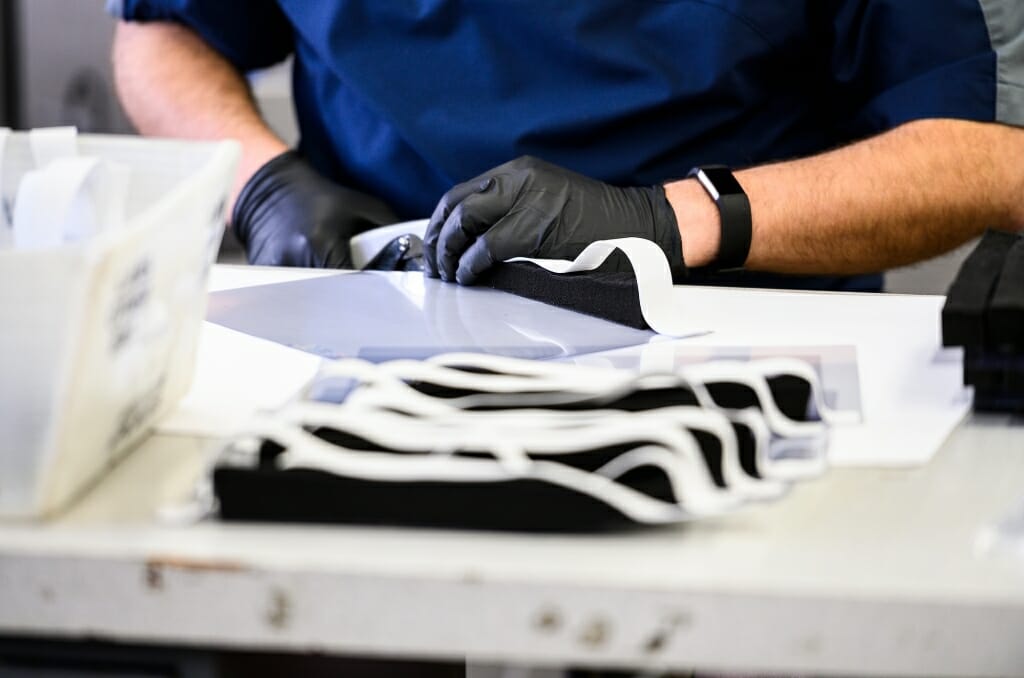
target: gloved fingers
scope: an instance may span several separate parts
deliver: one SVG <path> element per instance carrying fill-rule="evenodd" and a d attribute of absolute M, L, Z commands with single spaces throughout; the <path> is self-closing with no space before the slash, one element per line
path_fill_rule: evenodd
<path fill-rule="evenodd" d="M 454 281 L 461 257 L 474 242 L 513 209 L 515 197 L 499 188 L 479 193 L 474 193 L 467 197 L 453 209 L 441 228 L 436 245 L 437 251 L 437 269 L 441 278 L 446 281 Z"/>
<path fill-rule="evenodd" d="M 307 237 L 300 233 L 275 233 L 272 237 L 256 238 L 247 249 L 247 259 L 251 265 L 321 268 L 327 265 L 325 261 L 319 259 L 315 254 Z"/>
<path fill-rule="evenodd" d="M 349 245 L 341 241 L 336 241 L 324 257 L 324 267 L 332 269 L 349 269 L 353 268 Z"/>
<path fill-rule="evenodd" d="M 281 265 L 280 258 L 277 253 L 277 249 L 269 243 L 267 238 L 253 238 L 245 244 L 246 255 L 248 263 L 252 265 L 269 266 L 276 266 Z"/>
<path fill-rule="evenodd" d="M 251 246 L 246 248 L 246 256 L 247 262 L 251 265 L 268 265 L 263 263 L 262 253 L 264 248 Z"/>
<path fill-rule="evenodd" d="M 474 241 L 463 254 L 459 260 L 455 278 L 456 282 L 461 285 L 472 285 L 477 282 L 481 274 L 494 265 L 495 261 L 485 234 Z"/>
<path fill-rule="evenodd" d="M 538 240 L 543 238 L 542 233 L 547 230 L 544 219 L 536 209 L 526 208 L 518 208 L 500 217 L 493 225 L 468 246 L 459 258 L 454 278 L 460 285 L 474 285 L 486 270 L 495 264 L 516 257 L 537 255 Z"/>
<path fill-rule="evenodd" d="M 475 193 L 486 190 L 491 185 L 491 179 L 483 175 L 475 179 L 456 185 L 442 196 L 435 208 L 427 226 L 423 240 L 423 257 L 426 274 L 431 277 L 439 277 L 439 270 L 437 264 L 437 246 L 441 231 L 452 211 L 464 200 Z"/>
<path fill-rule="evenodd" d="M 318 255 L 307 235 L 303 234 L 290 234 L 284 250 L 285 258 L 281 265 L 294 267 L 317 268 L 327 268 L 326 258 Z"/>
<path fill-rule="evenodd" d="M 389 205 L 374 196 L 342 187 L 334 187 L 339 195 L 344 198 L 344 203 L 351 212 L 351 224 L 349 237 L 379 227 L 397 223 L 399 219 Z"/>

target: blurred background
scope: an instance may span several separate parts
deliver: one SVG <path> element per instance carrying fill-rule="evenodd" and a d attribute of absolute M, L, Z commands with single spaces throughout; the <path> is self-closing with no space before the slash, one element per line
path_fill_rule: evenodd
<path fill-rule="evenodd" d="M 131 125 L 117 102 L 110 60 L 110 48 L 115 22 L 106 13 L 103 0 L 0 0 L 0 125 L 24 128 L 75 124 L 81 132 L 104 133 L 132 133 Z M 249 74 L 264 113 L 275 129 L 290 143 L 298 138 L 290 96 L 290 65 L 284 64 L 269 71 Z"/>
<path fill-rule="evenodd" d="M 133 129 L 117 102 L 110 62 L 110 46 L 115 23 L 105 12 L 103 0 L 0 0 L 0 126 L 26 128 L 75 124 L 82 132 L 105 133 L 130 133 Z M 296 143 L 298 136 L 290 95 L 290 69 L 287 63 L 266 71 L 249 74 L 256 98 L 268 122 L 286 142 Z M 922 264 L 888 273 L 886 291 L 898 293 L 943 294 L 967 254 L 974 247 L 971 243 L 948 255 Z"/>
<path fill-rule="evenodd" d="M 83 131 L 128 133 L 132 130 L 116 101 L 109 56 L 114 23 L 105 13 L 101 0 L 0 0 L 0 31 L 2 35 L 0 101 L 5 125 L 20 128 L 74 124 Z"/>

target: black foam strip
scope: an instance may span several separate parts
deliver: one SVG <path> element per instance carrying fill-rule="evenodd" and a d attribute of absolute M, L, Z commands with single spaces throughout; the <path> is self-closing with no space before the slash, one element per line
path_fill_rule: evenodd
<path fill-rule="evenodd" d="M 533 479 L 518 479 L 481 483 L 447 482 L 382 482 L 341 476 L 310 469 L 272 470 L 220 467 L 213 471 L 213 482 L 222 520 L 412 526 L 538 532 L 593 531 L 625 529 L 637 524 L 612 507 L 592 497 Z M 634 470 L 636 484 L 665 485 L 664 476 L 647 467 Z"/>
<path fill-rule="evenodd" d="M 1024 238 L 1019 237 L 1009 250 L 1003 263 L 1002 270 L 986 312 L 987 343 L 990 348 L 1005 352 L 1021 352 L 1024 348 Z"/>
<path fill-rule="evenodd" d="M 619 456 L 633 449 L 648 445 L 658 445 L 654 442 L 637 440 L 629 443 L 621 443 L 604 447 L 557 454 L 536 455 L 535 459 L 556 462 L 568 466 L 592 472 L 609 463 Z M 378 444 L 344 431 L 328 427 L 320 427 L 309 432 L 327 442 L 353 450 L 384 452 L 410 456 L 430 454 L 429 446 L 425 446 L 423 450 L 398 452 L 383 447 Z M 691 431 L 699 446 L 707 464 L 713 480 L 718 487 L 727 487 L 722 462 L 722 443 L 716 435 L 698 430 Z M 458 450 L 453 453 L 460 456 L 493 458 L 491 453 L 471 450 Z M 656 497 L 668 501 L 675 501 L 670 492 L 661 494 Z M 529 449 L 527 455 L 532 456 Z"/>
<path fill-rule="evenodd" d="M 974 410 L 980 412 L 1002 413 L 1015 414 L 1024 414 L 1024 397 L 1016 396 L 994 395 L 976 391 L 973 401 Z"/>
<path fill-rule="evenodd" d="M 985 344 L 985 326 L 984 313 L 998 282 L 1004 261 L 1010 248 L 1019 240 L 1019 236 L 1009 233 L 991 230 L 986 232 L 977 246 L 965 261 L 949 289 L 942 313 L 943 346 L 962 346 L 970 348 L 982 348 Z"/>
<path fill-rule="evenodd" d="M 997 392 L 1024 398 L 1024 354 L 1013 355 L 990 352 L 967 352 L 964 359 L 964 384 L 975 387 L 976 391 Z"/>
<path fill-rule="evenodd" d="M 965 382 L 973 386 L 974 392 L 973 404 L 976 411 L 1024 413 L 1024 356 L 1012 356 L 989 354 L 965 359 Z"/>
<path fill-rule="evenodd" d="M 565 274 L 552 273 L 541 267 L 527 262 L 509 262 L 494 266 L 481 280 L 481 284 L 495 289 L 642 330 L 651 329 L 643 317 L 640 305 L 638 285 L 632 272 L 608 272 L 599 270 L 595 271 Z"/>

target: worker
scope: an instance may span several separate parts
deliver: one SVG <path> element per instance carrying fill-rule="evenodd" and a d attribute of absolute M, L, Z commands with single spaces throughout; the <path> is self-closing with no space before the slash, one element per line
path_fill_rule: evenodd
<path fill-rule="evenodd" d="M 362 230 L 432 214 L 424 245 L 426 271 L 445 280 L 474 284 L 493 263 L 514 256 L 572 258 L 593 240 L 631 235 L 652 239 L 663 248 L 679 279 L 777 287 L 870 290 L 881 288 L 880 272 L 947 252 L 988 228 L 1024 228 L 1024 4 L 1017 0 L 490 0 L 245 0 L 111 0 L 109 9 L 121 19 L 113 48 L 118 90 L 130 118 L 143 134 L 204 139 L 235 137 L 243 146 L 231 221 L 253 264 L 350 266 L 349 238 Z M 291 56 L 300 145 L 291 150 L 262 121 L 243 75 Z"/>

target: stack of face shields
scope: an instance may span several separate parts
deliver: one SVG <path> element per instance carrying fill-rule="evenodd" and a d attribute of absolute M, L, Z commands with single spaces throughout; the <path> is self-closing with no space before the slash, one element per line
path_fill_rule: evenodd
<path fill-rule="evenodd" d="M 964 384 L 974 387 L 974 408 L 981 411 L 1024 412 L 1024 236 L 998 231 L 989 231 L 965 261 L 949 290 L 942 314 L 943 345 L 964 347 Z"/>
<path fill-rule="evenodd" d="M 231 442 L 214 464 L 211 480 L 222 519 L 407 525 L 539 531 L 590 531 L 638 525 L 669 524 L 732 511 L 749 502 L 780 497 L 793 482 L 821 474 L 827 466 L 828 422 L 834 414 L 825 407 L 816 373 L 802 361 L 782 359 L 753 362 L 710 362 L 669 373 L 639 373 L 471 354 L 448 354 L 426 361 L 399 360 L 375 365 L 357 360 L 330 363 L 301 399 L 253 424 L 248 434 Z"/>

